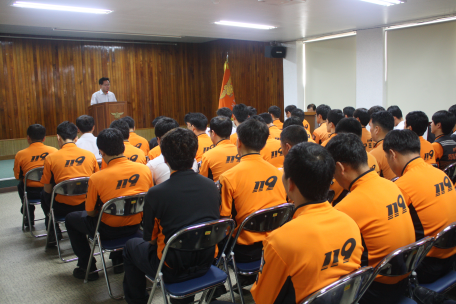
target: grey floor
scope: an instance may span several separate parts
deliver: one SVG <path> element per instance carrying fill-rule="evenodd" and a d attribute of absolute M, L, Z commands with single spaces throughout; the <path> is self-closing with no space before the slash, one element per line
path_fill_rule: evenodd
<path fill-rule="evenodd" d="M 127 303 L 123 300 L 114 300 L 109 297 L 103 274 L 100 274 L 100 279 L 86 284 L 72 276 L 72 271 L 76 266 L 76 262 L 64 263 L 59 260 L 56 247 L 44 252 L 45 238 L 34 239 L 28 231 L 22 232 L 21 227 L 20 200 L 16 191 L 0 195 L 0 303 L 31 303 L 35 304 L 44 303 Z M 122 286 L 123 274 L 114 274 L 109 271 L 109 277 L 114 294 L 123 293 Z M 72 253 L 71 247 L 68 240 L 64 240 L 62 246 L 65 256 L 70 257 Z M 153 303 L 163 303 L 161 291 L 155 293 Z M 44 232 L 44 221 L 35 223 L 36 231 Z M 39 205 L 35 212 L 36 218 L 41 218 L 43 214 Z M 247 303 L 254 303 L 253 298 L 249 295 L 244 297 Z M 218 299 L 229 302 L 230 297 L 226 294 Z M 236 303 L 240 303 L 239 297 L 235 294 Z M 101 267 L 101 262 L 99 258 L 96 266 Z"/>

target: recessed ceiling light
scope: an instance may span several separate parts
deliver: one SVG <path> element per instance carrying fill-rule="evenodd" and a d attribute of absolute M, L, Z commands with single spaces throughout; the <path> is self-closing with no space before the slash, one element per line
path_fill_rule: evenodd
<path fill-rule="evenodd" d="M 456 16 L 454 16 L 450 17 L 440 18 L 428 21 L 417 22 L 399 25 L 391 26 L 387 27 L 386 30 L 391 30 L 417 26 L 426 25 L 444 22 L 452 21 L 456 20 Z"/>
<path fill-rule="evenodd" d="M 258 29 L 262 29 L 267 30 L 276 28 L 278 28 L 274 26 L 255 24 L 245 23 L 229 21 L 225 21 L 221 20 L 222 21 L 215 22 L 215 24 L 224 25 L 241 27 Z"/>
<path fill-rule="evenodd" d="M 15 7 L 30 8 L 49 10 L 65 11 L 74 12 L 86 13 L 101 14 L 108 14 L 112 12 L 112 10 L 100 9 L 89 8 L 79 7 L 67 6 L 47 4 L 28 2 L 20 1 L 16 1 L 11 5 Z"/>
<path fill-rule="evenodd" d="M 376 4 L 385 6 L 389 6 L 397 4 L 400 4 L 405 2 L 405 0 L 362 0 L 360 1 L 368 2 Z"/>
<path fill-rule="evenodd" d="M 350 32 L 349 32 L 338 34 L 332 35 L 320 37 L 312 39 L 306 40 L 303 42 L 306 43 L 320 41 L 333 39 L 347 37 L 356 35 L 356 32 L 354 31 Z"/>

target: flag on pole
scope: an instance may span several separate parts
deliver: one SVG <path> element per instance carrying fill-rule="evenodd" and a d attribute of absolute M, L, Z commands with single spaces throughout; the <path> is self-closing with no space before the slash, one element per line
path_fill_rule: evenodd
<path fill-rule="evenodd" d="M 235 100 L 233 86 L 232 84 L 230 71 L 228 61 L 228 55 L 225 63 L 224 66 L 224 73 L 221 90 L 219 101 L 219 109 L 223 107 L 226 107 L 231 109 L 232 110 L 235 104 Z"/>

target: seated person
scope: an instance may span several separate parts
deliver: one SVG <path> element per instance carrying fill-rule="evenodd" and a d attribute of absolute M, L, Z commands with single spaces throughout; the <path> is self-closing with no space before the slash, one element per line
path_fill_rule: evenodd
<path fill-rule="evenodd" d="M 208 121 L 205 115 L 201 113 L 187 113 L 184 119 L 187 125 L 187 128 L 193 132 L 198 138 L 198 150 L 195 158 L 197 162 L 201 162 L 203 154 L 213 148 L 213 144 L 209 136 L 205 132 L 207 127 Z"/>
<path fill-rule="evenodd" d="M 196 173 L 191 169 L 198 147 L 198 138 L 192 131 L 181 128 L 175 128 L 164 135 L 161 140 L 162 153 L 171 171 L 170 179 L 150 189 L 146 197 L 144 212 L 144 234 L 143 239 L 138 238 L 128 241 L 123 252 L 124 258 L 125 275 L 123 283 L 125 296 L 127 303 L 148 303 L 145 274 L 155 277 L 166 242 L 174 233 L 186 227 L 200 223 L 219 219 L 220 194 L 214 182 Z M 187 252 L 170 249 L 163 267 L 164 281 L 168 283 L 177 282 L 204 275 L 210 267 L 213 262 L 216 251 L 215 246 L 206 250 L 195 252 Z M 171 303 L 193 303 L 193 296 L 181 300 L 171 299 Z"/>
<path fill-rule="evenodd" d="M 316 111 L 316 107 L 315 104 L 309 104 L 307 107 L 307 112 L 311 112 L 314 111 L 312 112 Z"/>
<path fill-rule="evenodd" d="M 406 115 L 405 124 L 405 129 L 409 129 L 416 133 L 419 137 L 420 143 L 420 157 L 427 163 L 432 165 L 436 165 L 435 154 L 434 148 L 432 144 L 423 138 L 423 135 L 426 131 L 429 123 L 428 116 L 424 112 L 420 111 L 412 111 Z"/>
<path fill-rule="evenodd" d="M 361 266 L 370 266 L 375 267 L 382 259 L 395 250 L 412 243 L 415 241 L 413 223 L 401 192 L 393 182 L 380 177 L 375 171 L 368 166 L 366 151 L 360 137 L 354 134 L 340 134 L 330 141 L 326 147 L 336 163 L 334 177 L 341 186 L 351 193 L 339 202 L 335 208 L 349 215 L 357 224 L 361 232 L 364 250 L 361 260 Z M 408 275 L 400 277 L 388 277 L 378 276 L 358 303 L 396 303 L 401 297 L 408 283 Z M 393 204 L 399 206 L 399 212 L 394 213 Z"/>
<path fill-rule="evenodd" d="M 266 144 L 262 150 L 260 151 L 260 155 L 268 162 L 277 168 L 281 168 L 283 165 L 283 161 L 284 159 L 282 150 L 280 145 L 280 141 L 274 138 L 270 135 L 269 134 Z M 255 115 L 250 118 L 250 119 L 254 119 L 266 124 L 264 120 L 261 116 Z"/>
<path fill-rule="evenodd" d="M 287 155 L 289 150 L 294 146 L 300 143 L 309 141 L 308 140 L 308 134 L 307 132 L 302 126 L 298 125 L 291 125 L 285 128 L 284 128 L 281 134 L 280 139 L 281 146 L 284 157 Z"/>
<path fill-rule="evenodd" d="M 273 105 L 275 106 L 271 106 L 268 108 L 268 112 L 271 116 L 273 120 L 273 124 L 281 130 L 283 129 L 283 124 L 280 120 L 281 109 L 277 106 Z"/>
<path fill-rule="evenodd" d="M 247 106 L 248 114 L 249 118 L 250 117 L 257 115 L 257 109 L 251 106 Z"/>
<path fill-rule="evenodd" d="M 369 122 L 372 117 L 372 114 L 377 113 L 375 112 L 386 111 L 386 109 L 384 107 L 380 106 L 371 106 L 373 107 L 369 108 L 368 112 L 369 118 Z M 370 131 L 372 130 L 370 130 L 370 126 L 369 123 L 366 127 L 367 130 Z"/>
<path fill-rule="evenodd" d="M 309 132 L 310 132 L 310 126 L 308 122 L 305 118 L 305 114 L 304 111 L 298 108 L 294 108 L 291 112 L 291 117 L 299 117 L 301 120 L 304 128 Z"/>
<path fill-rule="evenodd" d="M 357 108 L 353 114 L 353 117 L 357 119 L 361 124 L 362 128 L 362 140 L 365 148 L 367 152 L 369 152 L 373 149 L 374 143 L 372 139 L 372 136 L 369 130 L 365 128 L 369 125 L 370 117 L 370 116 L 367 109 L 363 108 Z"/>
<path fill-rule="evenodd" d="M 156 137 L 153 137 L 149 142 L 149 152 L 158 145 Z M 155 126 L 159 120 L 166 116 L 157 116 L 152 122 L 152 127 L 156 128 L 155 127 Z M 161 154 L 160 152 L 159 154 Z"/>
<path fill-rule="evenodd" d="M 418 136 L 410 130 L 394 130 L 385 137 L 383 147 L 389 164 L 391 168 L 399 178 L 395 183 L 399 188 L 410 211 L 415 230 L 415 237 L 417 241 L 427 236 L 434 236 L 444 228 L 456 220 L 456 192 L 453 185 L 447 175 L 442 171 L 427 164 L 420 156 L 420 142 Z M 455 260 L 456 248 L 442 249 L 432 248 L 416 270 L 419 283 L 431 283 L 450 271 Z"/>
<path fill-rule="evenodd" d="M 45 215 L 46 228 L 48 226 L 49 216 L 53 187 L 63 181 L 80 177 L 89 177 L 94 173 L 99 171 L 99 166 L 93 153 L 89 151 L 77 147 L 75 143 L 77 139 L 77 127 L 72 123 L 65 121 L 57 126 L 57 139 L 60 150 L 48 155 L 45 159 L 43 173 L 40 183 L 44 184 L 44 197 L 41 206 Z M 85 210 L 85 204 L 86 195 L 70 196 L 64 196 L 57 194 L 54 199 L 53 207 L 55 216 L 65 216 L 71 212 Z M 55 240 L 54 229 L 51 228 L 48 232 L 48 247 L 56 244 Z M 59 226 L 57 225 L 57 233 L 60 240 L 61 234 Z"/>
<path fill-rule="evenodd" d="M 456 142 L 451 138 L 452 133 L 456 120 L 454 115 L 447 111 L 438 111 L 432 116 L 431 131 L 435 136 L 435 140 L 432 144 L 434 148 L 435 154 L 435 158 L 439 168 L 442 170 L 449 165 L 456 162 Z"/>
<path fill-rule="evenodd" d="M 258 116 L 262 117 L 269 129 L 269 133 L 271 137 L 277 140 L 280 140 L 280 134 L 282 130 L 273 124 L 273 120 L 271 115 L 268 113 L 262 113 L 258 115 Z"/>
<path fill-rule="evenodd" d="M 76 146 L 82 149 L 87 150 L 91 152 L 96 156 L 97 162 L 101 162 L 102 158 L 99 152 L 96 142 L 97 138 L 93 134 L 94 128 L 95 130 L 95 125 L 93 117 L 86 115 L 80 115 L 76 120 L 76 125 L 78 129 L 78 133 L 81 133 L 81 135 L 76 142 Z"/>
<path fill-rule="evenodd" d="M 286 106 L 284 110 L 285 112 L 285 116 L 286 118 L 290 118 L 292 116 L 291 114 L 292 110 L 296 109 L 297 107 L 294 105 L 289 105 L 287 106 Z M 286 121 L 285 119 L 284 123 Z"/>
<path fill-rule="evenodd" d="M 294 116 L 289 118 L 284 122 L 283 127 L 284 128 L 285 128 L 292 125 L 301 126 L 302 126 L 302 120 L 298 117 Z M 306 130 L 308 138 L 308 142 L 316 143 L 315 142 L 311 137 L 311 134 Z"/>
<path fill-rule="evenodd" d="M 111 123 L 110 127 L 119 130 L 122 134 L 124 138 L 124 142 L 125 150 L 123 154 L 128 160 L 142 164 L 147 164 L 146 158 L 144 152 L 140 149 L 134 146 L 129 142 L 130 130 L 127 122 L 122 119 L 118 119 Z M 107 168 L 108 166 L 104 159 L 102 161 L 101 169 Z"/>
<path fill-rule="evenodd" d="M 301 303 L 304 298 L 359 268 L 362 254 L 362 241 L 359 229 L 355 222 L 348 215 L 335 209 L 326 201 L 335 166 L 330 154 L 322 147 L 313 143 L 300 143 L 291 148 L 285 159 L 284 166 L 283 183 L 289 198 L 293 201 L 296 208 L 292 220 L 270 233 L 263 242 L 263 251 L 262 266 L 256 282 L 251 291 L 254 301 L 261 304 L 284 303 Z"/>
<path fill-rule="evenodd" d="M 246 105 L 242 104 L 236 104 L 233 108 L 233 122 L 236 126 L 236 128 L 242 123 L 249 117 L 249 113 Z M 236 145 L 237 135 L 237 133 L 235 133 L 230 136 L 230 141 L 235 145 Z"/>
<path fill-rule="evenodd" d="M 329 134 L 327 130 L 326 122 L 328 113 L 332 109 L 328 106 L 323 104 L 317 107 L 316 112 L 317 124 L 320 126 L 314 130 L 313 135 L 313 139 L 317 144 L 321 144 L 328 138 Z"/>
<path fill-rule="evenodd" d="M 403 118 L 401 109 L 397 106 L 393 105 L 393 106 L 388 107 L 387 111 L 392 114 L 392 115 L 394 119 L 394 127 L 395 131 L 397 129 L 401 130 L 404 129 L 405 124 L 404 122 L 404 118 Z"/>
<path fill-rule="evenodd" d="M 78 267 L 73 270 L 73 277 L 84 280 L 91 251 L 85 235 L 93 236 L 97 225 L 98 217 L 104 203 L 116 197 L 129 196 L 146 192 L 153 186 L 151 173 L 146 166 L 129 161 L 123 154 L 125 150 L 124 137 L 120 130 L 109 128 L 100 132 L 97 139 L 97 144 L 104 161 L 109 165 L 105 169 L 92 175 L 89 180 L 87 197 L 85 204 L 85 211 L 72 212 L 67 215 L 65 221 L 72 248 L 78 259 Z M 98 231 L 102 240 L 126 237 L 137 232 L 142 220 L 142 213 L 126 216 L 117 216 L 103 213 Z M 122 263 L 122 253 L 118 251 L 110 254 L 113 266 Z M 98 273 L 93 273 L 89 275 L 89 280 L 98 280 Z M 114 274 L 123 272 L 122 267 L 118 266 L 114 268 Z M 93 260 L 89 271 L 97 270 L 95 260 Z M 126 185 L 121 181 L 129 181 Z"/>
<path fill-rule="evenodd" d="M 232 124 L 231 135 L 236 133 L 236 126 L 233 121 L 232 122 L 231 120 L 233 116 L 231 109 L 226 107 L 223 107 L 216 110 L 216 116 L 222 116 L 227 118 L 230 120 Z M 210 137 L 210 129 L 209 126 L 206 130 L 206 134 Z"/>
<path fill-rule="evenodd" d="M 395 173 L 390 168 L 384 153 L 383 148 L 383 140 L 388 132 L 394 129 L 394 121 L 393 116 L 389 112 L 383 111 L 379 111 L 371 114 L 371 119 L 369 123 L 373 141 L 375 142 L 374 148 L 370 153 L 376 158 L 380 169 L 380 176 L 390 180 L 396 177 Z"/>
<path fill-rule="evenodd" d="M 130 144 L 140 149 L 144 152 L 145 155 L 148 155 L 150 149 L 149 146 L 149 142 L 144 137 L 140 136 L 135 133 L 135 122 L 132 117 L 128 116 L 122 118 L 122 120 L 126 121 L 129 126 L 130 132 L 129 140 Z"/>
<path fill-rule="evenodd" d="M 203 154 L 201 166 L 199 173 L 204 176 L 216 182 L 219 180 L 219 175 L 239 164 L 240 158 L 236 146 L 231 143 L 230 138 L 232 127 L 231 119 L 223 116 L 218 116 L 211 119 L 210 124 L 210 137 L 215 147 Z"/>
<path fill-rule="evenodd" d="M 453 105 L 447 110 L 451 113 L 456 117 L 456 104 L 454 105 Z M 453 134 L 451 135 L 452 139 L 456 141 L 456 124 L 455 122 L 455 127 L 454 125 L 452 132 L 453 130 Z"/>
<path fill-rule="evenodd" d="M 336 130 L 336 126 L 340 120 L 344 118 L 344 115 L 342 111 L 338 109 L 333 109 L 328 112 L 327 119 L 327 129 L 328 137 L 325 141 L 320 144 L 324 147 L 325 147 L 331 138 L 335 137 L 337 134 L 335 130 Z"/>
<path fill-rule="evenodd" d="M 344 119 L 345 118 L 352 118 L 354 114 L 355 110 L 355 108 L 350 106 L 343 108 Z"/>
<path fill-rule="evenodd" d="M 27 172 L 33 169 L 44 166 L 44 160 L 48 155 L 57 151 L 55 148 L 43 144 L 46 134 L 46 128 L 39 124 L 33 124 L 28 127 L 27 132 L 27 140 L 29 147 L 20 151 L 15 155 L 14 166 L 14 176 L 19 182 L 17 186 L 19 196 L 22 202 L 21 213 L 23 213 L 24 195 L 24 178 Z M 43 184 L 40 182 L 28 180 L 27 183 L 27 193 L 28 199 L 41 199 L 41 195 L 43 188 Z M 29 224 L 27 216 L 30 216 L 31 224 L 34 225 L 34 215 L 35 205 L 29 205 L 29 215 L 24 214 L 25 220 L 25 225 L 28 226 Z"/>

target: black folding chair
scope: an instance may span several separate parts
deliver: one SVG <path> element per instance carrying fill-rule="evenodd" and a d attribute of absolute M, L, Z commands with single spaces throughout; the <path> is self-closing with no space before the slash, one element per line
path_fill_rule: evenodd
<path fill-rule="evenodd" d="M 443 172 L 445 172 L 452 182 L 454 185 L 456 181 L 456 174 L 455 176 L 456 168 L 456 162 L 449 165 L 443 169 Z"/>
<path fill-rule="evenodd" d="M 36 238 L 43 237 L 47 235 L 46 233 L 37 235 L 34 234 L 32 227 L 29 210 L 29 205 L 41 205 L 41 199 L 28 199 L 27 188 L 27 180 L 36 181 L 40 182 L 42 175 L 44 167 L 39 167 L 30 170 L 25 174 L 24 181 L 24 195 L 23 210 L 22 231 L 26 230 L 25 229 L 25 216 L 27 217 L 29 226 L 29 230 L 31 235 Z M 35 221 L 45 220 L 44 218 L 40 219 L 36 219 Z"/>

